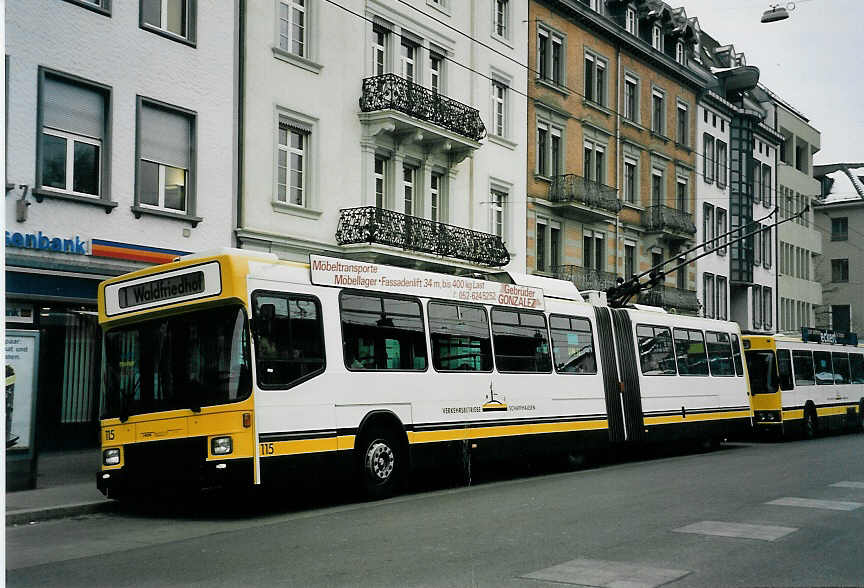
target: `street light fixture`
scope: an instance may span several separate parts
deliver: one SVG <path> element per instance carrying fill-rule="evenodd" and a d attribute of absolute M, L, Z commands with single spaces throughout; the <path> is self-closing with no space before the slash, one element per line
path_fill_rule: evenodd
<path fill-rule="evenodd" d="M 764 12 L 761 18 L 761 23 L 769 23 L 787 19 L 789 16 L 789 11 L 790 10 L 794 10 L 794 3 L 790 3 L 785 7 L 778 5 L 774 5 Z"/>

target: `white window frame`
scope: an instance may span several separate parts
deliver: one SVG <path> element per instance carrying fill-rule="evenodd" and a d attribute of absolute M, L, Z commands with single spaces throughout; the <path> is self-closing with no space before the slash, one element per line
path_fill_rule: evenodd
<path fill-rule="evenodd" d="M 510 196 L 509 189 L 496 183 L 490 184 L 490 216 L 489 220 L 490 226 L 490 234 L 495 235 L 499 237 L 506 242 L 508 226 L 507 227 L 506 210 L 507 202 Z"/>
<path fill-rule="evenodd" d="M 628 156 L 624 156 L 623 165 L 624 202 L 630 204 L 639 204 L 639 167 L 638 160 Z M 631 166 L 634 170 L 632 183 L 628 180 L 627 171 L 627 166 Z M 630 197 L 629 188 L 632 188 L 632 200 Z"/>
<path fill-rule="evenodd" d="M 638 264 L 639 262 L 637 252 L 637 245 L 636 241 L 628 240 L 624 240 L 624 254 L 623 258 L 624 274 L 624 279 L 629 280 L 634 275 L 638 274 Z M 633 253 L 633 264 L 632 271 L 628 276 L 627 267 L 627 251 L 629 247 Z"/>
<path fill-rule="evenodd" d="M 583 143 L 583 160 L 585 159 L 585 152 L 591 150 L 590 161 L 583 161 L 583 169 L 584 178 L 598 184 L 605 185 L 609 162 L 605 157 L 606 146 L 596 142 L 586 139 Z M 602 154 L 603 160 L 603 165 L 601 168 L 601 177 L 597 178 L 597 153 Z"/>
<path fill-rule="evenodd" d="M 143 5 L 141 9 L 141 25 L 151 30 L 154 30 L 176 39 L 182 39 L 190 42 L 194 41 L 193 36 L 193 20 L 194 16 L 192 13 L 193 5 L 191 0 L 182 0 L 183 5 L 185 25 L 185 30 L 181 33 L 177 33 L 168 29 L 168 15 L 167 4 L 169 0 L 160 0 L 160 24 L 156 24 L 144 21 Z"/>
<path fill-rule="evenodd" d="M 650 206 L 660 205 L 665 206 L 666 204 L 666 191 L 667 189 L 665 177 L 665 170 L 656 167 L 652 167 L 651 174 L 651 180 L 649 189 L 650 191 Z M 654 186 L 654 178 L 659 176 L 661 192 L 659 195 L 659 201 L 655 201 Z"/>
<path fill-rule="evenodd" d="M 599 14 L 604 15 L 605 13 L 605 4 L 604 0 L 590 0 L 590 8 Z"/>
<path fill-rule="evenodd" d="M 491 82 L 492 96 L 492 130 L 494 135 L 505 138 L 508 134 L 508 115 L 507 111 L 508 97 L 508 85 L 502 81 L 493 78 Z"/>
<path fill-rule="evenodd" d="M 715 277 L 716 295 L 716 310 L 715 315 L 718 320 L 728 320 L 728 280 L 726 276 L 716 275 Z"/>
<path fill-rule="evenodd" d="M 419 169 L 403 161 L 400 186 L 402 187 L 401 193 L 402 197 L 402 208 L 401 212 L 406 215 L 416 217 L 417 206 L 418 202 L 418 196 L 416 188 L 418 170 Z M 406 173 L 410 173 L 410 178 L 406 179 Z"/>
<path fill-rule="evenodd" d="M 626 72 L 624 79 L 624 119 L 638 124 L 640 120 L 640 82 L 639 78 Z M 628 111 L 629 104 L 627 99 L 628 95 L 628 84 L 633 84 L 633 118 L 630 117 Z"/>
<path fill-rule="evenodd" d="M 703 169 L 703 178 L 704 182 L 710 184 L 714 182 L 715 166 L 716 140 L 714 136 L 709 133 L 703 133 L 702 149 Z"/>
<path fill-rule="evenodd" d="M 705 252 L 711 250 L 715 245 L 714 241 L 716 225 L 715 214 L 715 206 L 709 203 L 703 203 L 703 220 L 702 224 L 703 232 L 702 239 L 705 244 L 704 248 Z"/>
<path fill-rule="evenodd" d="M 381 27 L 373 27 L 373 32 L 372 55 L 373 59 L 372 64 L 372 76 L 378 76 L 388 73 L 388 63 L 390 36 L 390 32 Z M 383 39 L 383 43 L 379 43 L 379 34 Z M 379 67 L 379 56 L 380 58 L 380 70 Z"/>
<path fill-rule="evenodd" d="M 311 138 L 311 133 L 293 129 L 287 124 L 287 141 L 284 145 L 277 139 L 277 147 L 278 151 L 286 153 L 286 178 L 285 191 L 284 196 L 281 192 L 278 182 L 278 166 L 276 180 L 277 184 L 276 197 L 277 202 L 284 204 L 305 208 L 308 207 L 308 176 L 310 167 L 309 164 L 309 146 Z M 293 177 L 291 165 L 291 154 L 300 155 L 302 164 L 301 175 L 302 186 L 300 186 L 302 199 L 300 203 L 291 201 L 292 181 Z M 299 149 L 291 146 L 291 133 L 297 133 L 303 136 L 303 148 Z"/>
<path fill-rule="evenodd" d="M 545 273 L 549 271 L 548 265 L 549 237 L 549 219 L 537 216 L 535 224 L 535 267 L 536 271 Z M 541 255 L 540 244 L 543 243 L 542 260 Z M 541 267 L 540 261 L 543 262 Z"/>
<path fill-rule="evenodd" d="M 653 48 L 659 51 L 663 51 L 663 36 L 662 31 L 660 25 L 654 24 L 652 27 L 652 39 L 651 43 Z"/>
<path fill-rule="evenodd" d="M 42 135 L 48 135 L 64 139 L 66 143 L 65 172 L 66 182 L 65 188 L 58 188 L 41 184 L 38 189 L 54 192 L 84 197 L 99 200 L 102 195 L 102 171 L 103 147 L 102 140 L 57 129 L 50 127 L 42 126 Z M 97 175 L 98 185 L 96 194 L 74 191 L 74 146 L 76 142 L 92 145 L 99 148 L 97 160 Z M 44 158 L 44 148 L 40 156 Z M 40 181 L 44 179 L 44 169 Z"/>
<path fill-rule="evenodd" d="M 155 205 L 143 202 L 139 197 L 138 206 L 145 209 L 166 211 L 179 214 L 187 214 L 189 207 L 189 170 L 184 168 L 180 168 L 149 159 L 140 157 L 138 162 L 148 162 L 158 165 L 158 203 Z M 166 187 L 165 180 L 167 167 L 184 171 L 184 209 L 179 209 L 173 208 L 165 206 L 165 197 Z"/>
<path fill-rule="evenodd" d="M 430 220 L 441 223 L 446 222 L 445 214 L 446 208 L 444 204 L 445 190 L 444 191 L 445 174 L 433 170 L 429 175 L 430 218 Z"/>
<path fill-rule="evenodd" d="M 728 144 L 724 141 L 718 138 L 714 142 L 714 156 L 716 163 L 716 180 L 718 188 L 725 189 L 728 183 L 727 181 L 728 171 Z M 721 160 L 720 153 L 720 146 L 723 145 L 723 155 Z"/>
<path fill-rule="evenodd" d="M 492 36 L 498 39 L 509 41 L 511 36 L 510 17 L 510 4 L 509 0 L 493 0 L 492 5 L 493 14 L 492 19 Z M 499 34 L 499 29 L 502 31 Z"/>
<path fill-rule="evenodd" d="M 385 210 L 388 202 L 388 192 L 387 188 L 388 184 L 388 171 L 390 159 L 382 155 L 375 154 L 373 161 L 373 169 L 375 200 L 375 206 Z M 381 164 L 381 172 L 378 172 L 377 165 L 380 160 Z M 380 205 L 379 202 L 379 181 L 381 186 L 380 195 Z"/>
<path fill-rule="evenodd" d="M 538 22 L 537 31 L 537 50 L 536 57 L 537 61 L 536 74 L 537 79 L 554 87 L 561 88 L 566 88 L 566 66 L 567 62 L 566 47 L 566 35 Z M 559 47 L 560 58 L 558 64 L 558 72 L 555 71 L 554 48 L 557 43 Z M 541 51 L 541 45 L 545 50 L 545 60 Z M 543 75 L 544 69 L 546 76 Z"/>
<path fill-rule="evenodd" d="M 716 313 L 716 296 L 715 275 L 706 271 L 703 275 L 703 299 L 705 303 L 704 308 L 704 314 L 705 318 L 714 318 Z"/>
<path fill-rule="evenodd" d="M 444 94 L 444 80 L 445 60 L 443 56 L 437 52 L 433 51 L 429 51 L 429 88 L 434 92 L 438 94 Z M 437 68 L 435 67 L 437 63 Z"/>
<path fill-rule="evenodd" d="M 675 208 L 683 212 L 689 212 L 690 200 L 689 183 L 689 179 L 678 175 L 676 179 L 675 204 Z M 685 186 L 685 191 L 686 197 L 683 202 L 684 206 L 683 208 L 679 207 L 681 203 L 679 197 L 680 187 Z"/>
<path fill-rule="evenodd" d="M 652 88 L 651 107 L 651 129 L 652 133 L 665 137 L 666 133 L 666 92 L 659 88 L 656 87 Z M 654 104 L 655 98 L 659 98 L 661 101 L 661 110 L 660 119 L 657 120 Z"/>
<path fill-rule="evenodd" d="M 606 107 L 608 103 L 608 60 L 604 57 L 592 51 L 586 50 L 584 53 L 584 62 L 590 62 L 592 73 L 591 87 L 590 92 L 587 83 L 587 78 L 583 89 L 587 100 L 601 106 Z M 598 75 L 602 71 L 602 84 Z M 592 97 L 588 98 L 589 94 Z"/>
<path fill-rule="evenodd" d="M 309 53 L 308 46 L 309 36 L 308 32 L 309 16 L 308 6 L 305 4 L 298 4 L 296 0 L 279 0 L 279 20 L 283 21 L 281 14 L 281 6 L 286 6 L 288 10 L 288 29 L 289 33 L 287 37 L 281 34 L 281 26 L 279 34 L 279 46 L 282 50 L 302 58 L 308 58 Z M 302 48 L 300 52 L 294 51 L 294 26 L 295 10 L 303 15 L 303 24 L 302 31 L 303 35 Z M 287 46 L 283 43 L 283 39 L 287 39 Z"/>
<path fill-rule="evenodd" d="M 625 23 L 625 27 L 628 32 L 633 35 L 638 35 L 638 22 L 636 10 L 629 6 L 626 8 Z"/>
<path fill-rule="evenodd" d="M 724 235 L 727 231 L 728 213 L 726 209 L 718 207 L 715 207 L 715 221 L 716 225 L 715 232 L 715 236 Z M 726 236 L 720 238 L 715 245 L 716 246 L 721 244 L 724 246 L 716 251 L 719 256 L 725 256 L 727 251 L 725 244 L 728 241 Z M 722 217 L 722 223 L 721 220 L 721 215 Z"/>
<path fill-rule="evenodd" d="M 679 145 L 687 147 L 690 145 L 689 141 L 691 133 L 690 131 L 691 127 L 689 116 L 689 105 L 679 99 L 676 102 L 676 134 L 680 134 L 679 116 L 682 111 L 684 112 L 684 117 L 685 125 L 683 137 L 679 136 L 676 138 Z"/>
<path fill-rule="evenodd" d="M 676 61 L 680 64 L 686 66 L 686 53 L 684 49 L 684 44 L 680 41 L 676 41 Z"/>
<path fill-rule="evenodd" d="M 414 43 L 403 38 L 399 48 L 400 77 L 412 83 L 417 83 L 418 75 L 418 71 L 417 56 L 419 47 Z M 409 65 L 411 69 L 411 76 L 406 75 Z"/>

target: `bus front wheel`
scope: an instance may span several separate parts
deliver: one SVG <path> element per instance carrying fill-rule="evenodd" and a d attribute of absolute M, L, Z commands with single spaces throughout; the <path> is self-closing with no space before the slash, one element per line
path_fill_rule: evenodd
<path fill-rule="evenodd" d="M 358 457 L 360 461 L 361 489 L 368 498 L 378 499 L 388 497 L 394 494 L 398 487 L 401 480 L 405 463 L 401 445 L 394 434 L 384 429 L 372 429 L 366 433 L 358 447 Z"/>

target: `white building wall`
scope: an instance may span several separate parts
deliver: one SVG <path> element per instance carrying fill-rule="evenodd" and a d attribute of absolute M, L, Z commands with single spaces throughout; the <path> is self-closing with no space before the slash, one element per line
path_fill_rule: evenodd
<path fill-rule="evenodd" d="M 17 186 L 6 198 L 6 230 L 25 233 L 37 231 L 58 236 L 79 235 L 84 239 L 94 238 L 193 252 L 231 244 L 236 181 L 235 176 L 235 2 L 224 0 L 198 0 L 197 5 L 197 42 L 194 47 L 139 28 L 139 2 L 113 1 L 110 17 L 69 2 L 50 0 L 13 1 L 6 5 L 6 39 L 8 96 L 7 183 Z M 37 73 L 40 66 L 103 84 L 111 88 L 110 196 L 118 204 L 108 216 L 103 208 L 73 201 L 45 198 L 40 204 L 31 196 L 26 222 L 16 222 L 15 196 L 20 196 L 18 185 L 36 186 Z M 138 94 L 196 112 L 196 215 L 204 220 L 194 228 L 188 221 L 145 215 L 136 219 L 131 210 L 135 188 L 136 98 Z M 113 271 L 133 269 L 136 264 L 79 256 L 75 263 Z M 16 248 L 13 253 L 24 258 L 66 259 L 71 256 Z"/>
<path fill-rule="evenodd" d="M 777 318 L 777 283 L 776 228 L 771 228 L 769 237 L 770 251 L 766 265 L 766 251 L 764 247 L 764 238 L 759 264 L 754 265 L 753 279 L 755 285 L 761 288 L 770 288 L 770 294 L 766 295 L 763 290 L 763 307 L 761 325 L 761 329 L 765 331 L 776 332 L 778 328 Z M 760 173 L 766 164 L 770 170 L 771 184 L 770 191 L 763 189 L 763 197 L 754 198 L 753 213 L 753 221 L 769 216 L 758 224 L 765 225 L 773 224 L 777 220 L 776 215 L 768 216 L 774 208 L 776 200 L 776 168 L 777 144 L 769 142 L 769 138 L 757 131 L 755 135 L 755 143 L 753 153 L 753 158 L 760 163 Z M 755 328 L 753 321 L 753 304 L 754 288 L 750 287 L 749 292 L 750 328 Z M 760 189 L 762 176 L 756 184 L 756 190 Z M 770 324 L 766 319 L 770 314 Z"/>
<path fill-rule="evenodd" d="M 387 208 L 402 213 L 400 168 L 403 160 L 418 167 L 415 216 L 430 217 L 429 175 L 434 169 L 445 173 L 447 200 L 445 223 L 491 233 L 490 184 L 507 189 L 505 240 L 513 261 L 505 269 L 525 271 L 525 98 L 508 90 L 508 122 L 511 134 L 504 140 L 485 139 L 473 153 L 451 166 L 446 141 L 429 141 L 438 131 L 421 122 L 409 132 L 389 127 L 387 122 L 370 122 L 359 110 L 363 79 L 373 75 L 373 21 L 388 27 L 386 72 L 400 72 L 400 35 L 404 35 L 420 45 L 415 61 L 418 83 L 428 88 L 430 71 L 429 48 L 445 52 L 442 95 L 478 109 L 488 131 L 492 128 L 491 77 L 507 80 L 524 95 L 527 77 L 523 67 L 471 41 L 471 36 L 522 63 L 528 46 L 522 22 L 527 18 L 527 0 L 510 2 L 509 22 L 513 34 L 506 44 L 491 35 L 492 2 L 446 0 L 443 10 L 427 0 L 413 0 L 410 5 L 376 0 L 345 0 L 342 4 L 356 15 L 321 0 L 307 1 L 308 59 L 298 60 L 278 49 L 278 0 L 247 3 L 245 38 L 242 179 L 242 200 L 238 238 L 242 247 L 270 250 L 287 259 L 304 260 L 311 250 L 339 255 L 356 252 L 357 248 L 337 246 L 335 237 L 341 209 L 375 205 L 374 158 L 376 153 L 388 157 Z M 277 201 L 276 175 L 277 135 L 280 116 L 302 121 L 310 129 L 306 191 L 309 199 L 302 207 Z M 394 249 L 391 254 L 438 263 L 471 264 Z M 403 116 L 410 130 L 411 117 Z"/>

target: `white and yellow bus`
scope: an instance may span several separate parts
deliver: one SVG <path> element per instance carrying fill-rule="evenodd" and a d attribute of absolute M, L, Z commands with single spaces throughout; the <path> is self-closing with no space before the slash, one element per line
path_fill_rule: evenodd
<path fill-rule="evenodd" d="M 103 282 L 99 290 L 100 321 L 104 331 L 104 399 L 101 426 L 102 464 L 97 486 L 111 497 L 151 484 L 194 485 L 297 483 L 301 466 L 353 473 L 369 495 L 392 493 L 409 469 L 426 463 L 486 456 L 513 458 L 532 453 L 573 452 L 616 443 L 641 443 L 679 438 L 715 441 L 750 428 L 751 413 L 739 331 L 735 323 L 674 315 L 653 308 L 616 309 L 585 303 L 572 283 L 534 276 L 500 274 L 495 281 L 315 256 L 306 264 L 279 261 L 273 255 L 230 250 L 184 258 Z"/>
<path fill-rule="evenodd" d="M 846 429 L 861 429 L 864 412 L 864 350 L 856 345 L 834 344 L 806 341 L 787 336 L 743 335 L 751 388 L 755 430 L 759 432 L 786 437 L 798 435 L 810 438 L 821 432 Z"/>

